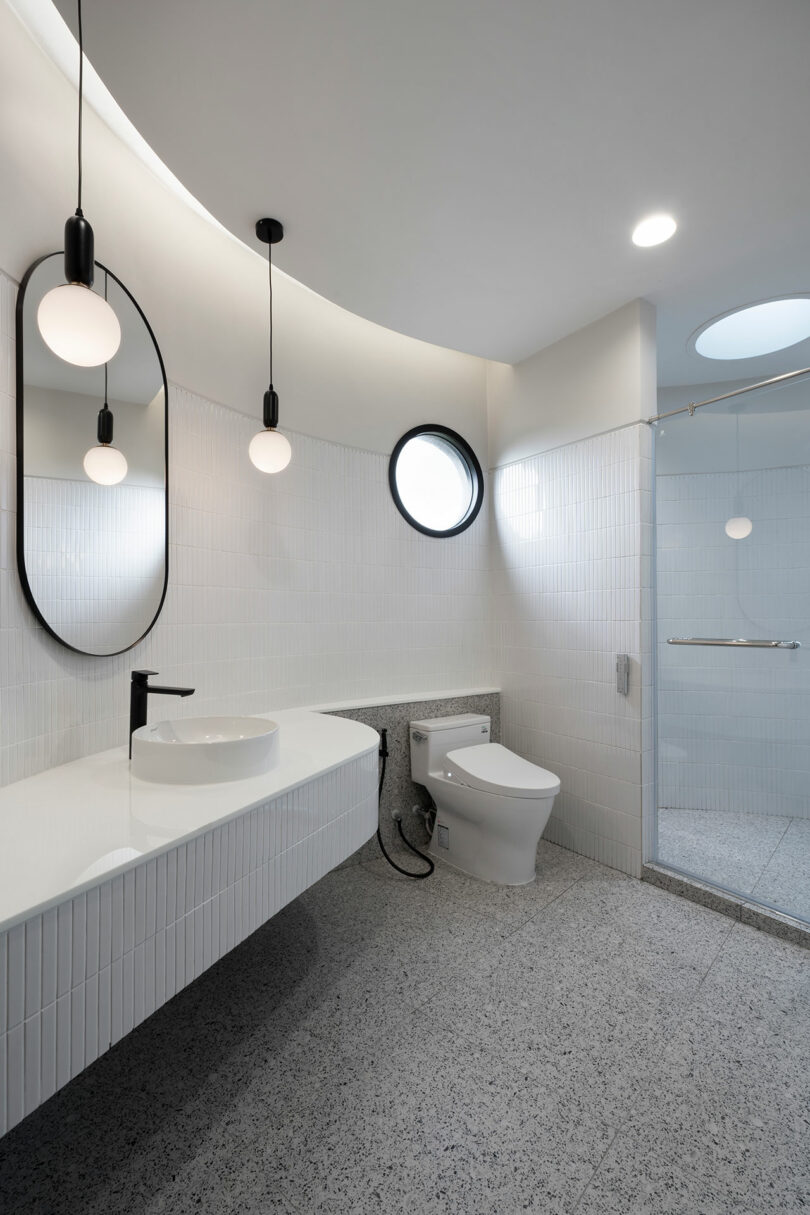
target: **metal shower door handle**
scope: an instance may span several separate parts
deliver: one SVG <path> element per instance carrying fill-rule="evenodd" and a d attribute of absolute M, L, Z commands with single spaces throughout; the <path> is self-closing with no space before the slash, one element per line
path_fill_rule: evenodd
<path fill-rule="evenodd" d="M 801 643 L 795 640 L 745 639 L 730 639 L 694 637 L 690 638 L 682 637 L 667 638 L 667 644 L 672 645 L 716 646 L 731 647 L 796 649 L 801 648 Z"/>

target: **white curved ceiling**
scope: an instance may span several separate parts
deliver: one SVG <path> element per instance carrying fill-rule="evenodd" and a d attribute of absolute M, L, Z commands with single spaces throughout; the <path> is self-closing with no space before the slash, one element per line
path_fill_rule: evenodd
<path fill-rule="evenodd" d="M 810 98 L 810 4 L 800 0 L 470 0 L 143 0 L 131 4 L 84 0 L 86 54 L 130 119 L 187 188 L 233 233 L 254 245 L 253 224 L 263 213 L 283 220 L 287 239 L 274 251 L 278 264 L 307 286 L 360 315 L 419 338 L 499 360 L 515 362 L 639 295 L 659 308 L 659 380 L 674 383 L 770 373 L 810 361 L 809 343 L 766 359 L 716 366 L 686 351 L 687 336 L 705 319 L 746 301 L 810 289 L 810 162 L 805 147 Z M 681 225 L 673 241 L 656 249 L 636 249 L 628 234 L 641 215 L 670 209 Z M 57 7 L 75 30 L 74 0 L 58 0 Z"/>

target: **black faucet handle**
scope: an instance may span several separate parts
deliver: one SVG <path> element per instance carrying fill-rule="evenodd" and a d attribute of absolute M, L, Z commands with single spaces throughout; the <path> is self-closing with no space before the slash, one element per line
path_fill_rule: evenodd
<path fill-rule="evenodd" d="M 133 670 L 131 673 L 131 681 L 136 684 L 146 684 L 150 676 L 159 674 L 159 672 L 152 670 Z"/>

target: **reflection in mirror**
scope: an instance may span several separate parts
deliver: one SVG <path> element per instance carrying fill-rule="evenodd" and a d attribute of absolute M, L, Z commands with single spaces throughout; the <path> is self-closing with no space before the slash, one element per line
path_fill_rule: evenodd
<path fill-rule="evenodd" d="M 44 344 L 35 321 L 39 303 L 45 293 L 64 279 L 61 252 L 35 262 L 22 282 L 17 307 L 18 563 L 26 597 L 42 624 L 63 644 L 86 654 L 107 655 L 131 648 L 154 625 L 165 594 L 167 574 L 167 409 L 165 372 L 152 331 L 135 301 L 116 277 L 97 264 L 96 283 L 103 284 L 123 330 L 120 348 L 109 364 L 84 369 L 61 360 Z M 126 462 L 123 478 L 115 484 L 100 483 L 97 469 Z"/>

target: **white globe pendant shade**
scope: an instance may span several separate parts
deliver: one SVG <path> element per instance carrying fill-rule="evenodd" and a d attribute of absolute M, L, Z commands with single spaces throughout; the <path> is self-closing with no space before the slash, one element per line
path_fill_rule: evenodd
<path fill-rule="evenodd" d="M 265 429 L 255 434 L 249 445 L 249 457 L 256 468 L 265 473 L 275 473 L 284 469 L 290 462 L 292 453 L 290 444 L 286 437 L 274 429 Z"/>
<path fill-rule="evenodd" d="M 725 533 L 731 538 L 737 540 L 747 538 L 751 533 L 753 529 L 753 524 L 750 518 L 743 516 L 729 518 L 725 525 Z"/>
<path fill-rule="evenodd" d="M 87 287 L 77 283 L 67 283 L 52 289 L 41 300 L 37 314 L 37 322 L 42 338 L 54 354 L 71 364 L 86 367 L 97 366 L 110 361 L 118 350 L 121 339 L 121 327 L 115 312 L 107 301 Z"/>
<path fill-rule="evenodd" d="M 127 460 L 121 451 L 106 444 L 100 444 L 89 449 L 85 455 L 83 465 L 86 475 L 93 481 L 102 485 L 110 486 L 120 483 L 126 475 L 128 470 Z"/>

